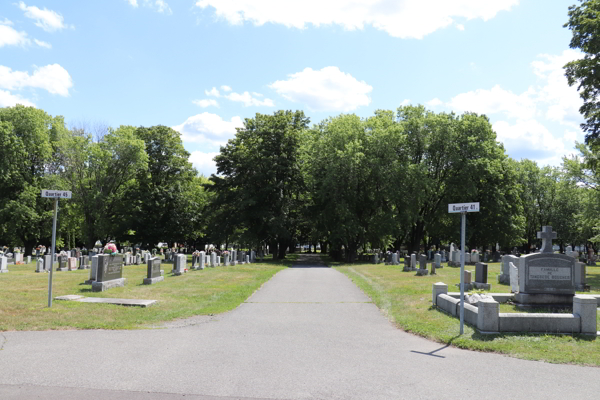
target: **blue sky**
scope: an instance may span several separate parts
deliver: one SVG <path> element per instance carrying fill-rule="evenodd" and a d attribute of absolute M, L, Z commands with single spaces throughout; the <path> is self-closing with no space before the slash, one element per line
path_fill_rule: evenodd
<path fill-rule="evenodd" d="M 179 130 L 192 162 L 205 175 L 215 172 L 213 157 L 242 124 L 244 118 L 281 109 L 302 109 L 314 123 L 341 113 L 355 113 L 365 118 L 378 109 L 395 109 L 402 104 L 422 104 L 434 111 L 473 111 L 487 115 L 510 157 L 535 159 L 540 165 L 559 165 L 563 156 L 573 153 L 574 141 L 583 141 L 578 110 L 581 104 L 576 89 L 568 86 L 561 66 L 582 55 L 568 48 L 571 32 L 562 26 L 567 20 L 567 10 L 577 0 L 299 0 L 198 0 L 4 1 L 0 6 L 0 106 L 34 105 L 53 115 L 62 115 L 69 125 L 93 124 L 148 126 L 163 124 Z"/>

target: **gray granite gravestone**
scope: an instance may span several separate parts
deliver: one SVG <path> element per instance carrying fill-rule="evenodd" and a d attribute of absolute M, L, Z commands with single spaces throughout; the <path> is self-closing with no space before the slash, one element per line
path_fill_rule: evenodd
<path fill-rule="evenodd" d="M 475 264 L 475 281 L 473 284 L 476 289 L 490 290 L 491 286 L 488 282 L 488 264 L 479 262 Z"/>
<path fill-rule="evenodd" d="M 143 278 L 143 284 L 153 284 L 164 280 L 164 277 L 160 268 L 161 266 L 161 260 L 158 258 L 150 258 L 147 262 L 147 278 Z"/>
<path fill-rule="evenodd" d="M 45 272 L 49 272 L 52 267 L 52 261 L 51 263 L 52 257 L 51 255 L 45 255 L 43 256 L 44 268 Z"/>
<path fill-rule="evenodd" d="M 542 246 L 539 253 L 525 255 L 520 258 L 519 273 L 519 292 L 515 296 L 515 302 L 521 305 L 568 305 L 572 303 L 575 292 L 575 267 L 576 259 L 563 254 L 554 254 L 552 248 L 552 240 L 556 235 L 551 226 L 543 226 L 542 232 L 538 232 L 538 238 L 542 238 Z"/>
<path fill-rule="evenodd" d="M 122 287 L 125 285 L 126 279 L 122 277 L 123 269 L 123 258 L 121 254 L 114 255 L 106 254 L 98 255 L 98 261 L 96 275 L 96 280 L 92 284 L 92 291 L 104 291 L 116 287 Z"/>
<path fill-rule="evenodd" d="M 59 256 L 59 265 L 56 271 L 67 271 L 68 269 L 67 264 L 68 260 L 68 256 Z"/>

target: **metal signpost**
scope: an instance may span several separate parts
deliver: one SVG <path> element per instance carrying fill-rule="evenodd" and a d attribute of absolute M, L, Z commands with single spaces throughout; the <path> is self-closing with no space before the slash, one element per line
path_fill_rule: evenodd
<path fill-rule="evenodd" d="M 52 307 L 52 284 L 53 270 L 55 250 L 56 236 L 56 230 L 58 207 L 58 202 L 59 198 L 70 199 L 72 195 L 72 191 L 54 190 L 41 190 L 41 198 L 55 198 L 54 210 L 53 227 L 52 234 L 51 257 L 49 274 L 48 287 L 48 307 Z"/>
<path fill-rule="evenodd" d="M 461 213 L 461 257 L 460 280 L 460 334 L 464 334 L 464 272 L 465 250 L 466 215 L 469 212 L 479 212 L 479 202 L 469 203 L 448 204 L 448 213 Z"/>

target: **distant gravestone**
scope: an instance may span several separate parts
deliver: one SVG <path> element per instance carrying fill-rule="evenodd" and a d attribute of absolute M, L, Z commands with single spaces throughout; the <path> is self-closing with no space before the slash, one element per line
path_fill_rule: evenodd
<path fill-rule="evenodd" d="M 412 253 L 410 257 L 411 263 L 411 270 L 416 270 L 417 262 L 416 253 Z"/>
<path fill-rule="evenodd" d="M 75 257 L 69 257 L 67 262 L 68 266 L 68 271 L 73 271 L 77 269 L 77 258 Z"/>
<path fill-rule="evenodd" d="M 8 264 L 8 260 L 7 257 L 1 256 L 0 257 L 0 273 L 6 273 L 10 271 L 7 268 Z"/>
<path fill-rule="evenodd" d="M 442 257 L 440 253 L 436 253 L 434 256 L 434 260 L 435 268 L 441 268 Z"/>
<path fill-rule="evenodd" d="M 199 261 L 199 268 L 203 270 L 205 268 L 206 262 L 205 264 L 206 259 L 206 255 L 204 251 L 202 251 L 200 252 Z"/>
<path fill-rule="evenodd" d="M 516 294 L 519 290 L 519 281 L 518 277 L 519 273 L 518 269 L 514 263 L 513 262 L 509 262 L 509 270 L 510 278 L 511 292 Z"/>
<path fill-rule="evenodd" d="M 173 273 L 177 276 L 181 275 L 186 272 L 187 260 L 187 256 L 184 254 L 176 254 L 175 256 L 175 260 L 176 260 L 174 264 L 175 266 Z"/>
<path fill-rule="evenodd" d="M 50 255 L 45 255 L 43 256 L 43 260 L 44 268 L 45 272 L 49 272 L 52 267 L 52 256 Z"/>
<path fill-rule="evenodd" d="M 246 255 L 246 263 L 250 263 L 250 256 L 248 255 Z"/>
<path fill-rule="evenodd" d="M 158 258 L 149 258 L 147 264 L 147 278 L 143 278 L 143 284 L 153 284 L 164 280 L 164 276 L 162 275 L 161 266 L 161 260 Z"/>
<path fill-rule="evenodd" d="M 36 262 L 36 268 L 35 272 L 38 273 L 46 272 L 46 270 L 44 268 L 44 262 L 42 258 L 38 258 Z"/>
<path fill-rule="evenodd" d="M 97 256 L 97 263 L 96 280 L 92 284 L 92 291 L 104 291 L 116 287 L 122 287 L 125 285 L 126 279 L 122 277 L 123 269 L 123 257 L 119 255 L 102 254 Z"/>
<path fill-rule="evenodd" d="M 423 254 L 422 253 L 419 257 L 419 269 L 427 269 L 426 264 L 427 266 L 427 256 Z"/>
<path fill-rule="evenodd" d="M 212 252 L 210 256 L 210 266 L 212 267 L 216 267 L 217 260 L 216 259 L 216 253 L 214 252 Z"/>
<path fill-rule="evenodd" d="M 89 280 L 84 283 L 88 284 L 91 284 L 96 281 L 97 272 L 98 268 L 98 263 L 99 255 L 93 255 L 91 259 L 91 264 L 90 275 Z"/>
<path fill-rule="evenodd" d="M 475 280 L 474 285 L 476 289 L 490 290 L 491 286 L 488 282 L 488 264 L 479 262 L 475 264 Z"/>
<path fill-rule="evenodd" d="M 67 271 L 68 269 L 67 265 L 68 261 L 68 257 L 66 256 L 59 256 L 59 265 L 57 269 L 57 271 Z"/>
<path fill-rule="evenodd" d="M 227 253 L 225 253 L 224 256 L 224 264 L 225 266 L 229 266 L 230 265 L 230 261 L 229 259 L 230 255 Z"/>
<path fill-rule="evenodd" d="M 502 257 L 502 265 L 501 274 L 497 276 L 498 283 L 510 284 L 510 263 L 512 262 L 515 266 L 519 266 L 519 258 L 513 255 L 506 255 Z"/>
<path fill-rule="evenodd" d="M 79 269 L 88 269 L 88 258 L 85 256 L 80 256 L 79 259 Z"/>

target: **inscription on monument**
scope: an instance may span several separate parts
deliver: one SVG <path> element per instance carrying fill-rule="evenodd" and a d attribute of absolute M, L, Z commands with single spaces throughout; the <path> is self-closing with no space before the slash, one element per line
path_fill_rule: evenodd
<path fill-rule="evenodd" d="M 161 275 L 160 271 L 161 265 L 161 260 L 157 258 L 153 258 L 148 261 L 147 277 L 149 278 L 153 278 L 160 277 Z"/>
<path fill-rule="evenodd" d="M 98 261 L 97 282 L 102 282 L 110 280 L 118 279 L 122 278 L 123 260 L 122 256 L 104 255 L 100 255 Z"/>
<path fill-rule="evenodd" d="M 571 268 L 549 267 L 542 267 L 530 266 L 529 271 L 529 280 L 565 280 L 569 281 L 572 279 L 571 274 Z"/>

